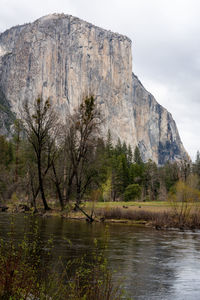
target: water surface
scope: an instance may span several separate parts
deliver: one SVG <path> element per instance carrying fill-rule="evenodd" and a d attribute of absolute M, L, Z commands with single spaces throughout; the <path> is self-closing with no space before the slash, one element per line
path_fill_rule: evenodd
<path fill-rule="evenodd" d="M 187 300 L 200 299 L 200 232 L 158 231 L 154 229 L 138 227 L 122 224 L 109 224 L 108 229 L 110 238 L 106 252 L 110 267 L 116 271 L 115 278 L 125 278 L 124 283 L 126 289 L 133 299 L 140 300 L 159 300 L 164 299 Z M 43 239 L 53 238 L 55 245 L 52 264 L 55 264 L 59 256 L 67 259 L 69 257 L 77 257 L 83 254 L 89 255 L 93 246 L 93 241 L 95 237 L 102 243 L 105 239 L 105 224 L 89 224 L 82 222 L 75 221 L 71 222 L 57 217 L 51 217 L 49 218 L 38 218 L 40 233 Z M 0 237 L 6 237 L 6 233 L 10 230 L 10 220 L 9 215 L 5 213 L 0 213 Z M 19 240 L 21 237 L 25 226 L 28 222 L 23 215 L 16 216 L 14 229 Z M 71 247 L 68 246 L 66 239 L 71 240 Z"/>

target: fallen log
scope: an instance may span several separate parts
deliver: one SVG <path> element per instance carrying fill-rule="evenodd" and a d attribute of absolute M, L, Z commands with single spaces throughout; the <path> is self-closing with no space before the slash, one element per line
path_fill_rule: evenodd
<path fill-rule="evenodd" d="M 91 216 L 89 216 L 76 202 L 75 207 L 75 209 L 77 209 L 81 211 L 87 218 L 86 221 L 90 223 L 91 223 L 95 220 L 94 219 L 91 214 Z"/>

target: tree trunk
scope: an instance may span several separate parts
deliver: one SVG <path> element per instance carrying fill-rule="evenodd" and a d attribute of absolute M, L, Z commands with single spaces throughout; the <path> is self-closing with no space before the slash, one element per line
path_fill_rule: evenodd
<path fill-rule="evenodd" d="M 52 166 L 55 179 L 56 190 L 57 190 L 58 195 L 61 208 L 62 211 L 64 208 L 64 204 L 62 194 L 60 188 L 60 186 L 56 172 L 55 166 L 53 161 L 52 163 Z"/>
<path fill-rule="evenodd" d="M 36 199 L 37 195 L 36 198 L 32 193 L 32 199 L 30 201 L 31 207 L 34 208 L 34 213 L 38 212 L 36 204 Z"/>
<path fill-rule="evenodd" d="M 18 182 L 18 172 L 19 158 L 19 140 L 17 139 L 16 149 L 16 153 L 15 166 L 15 182 Z"/>
<path fill-rule="evenodd" d="M 112 201 L 115 202 L 116 200 L 116 191 L 114 189 L 112 192 Z"/>
<path fill-rule="evenodd" d="M 36 199 L 39 192 L 39 186 L 34 194 L 34 192 L 32 189 L 32 198 L 31 205 L 34 209 L 34 213 L 38 212 L 36 204 Z"/>
<path fill-rule="evenodd" d="M 71 194 L 73 179 L 75 174 L 73 173 L 75 172 L 73 172 L 69 179 L 67 192 L 66 195 L 66 202 L 69 202 L 69 199 Z"/>
<path fill-rule="evenodd" d="M 41 168 L 41 158 L 39 155 L 38 162 L 38 172 L 39 186 L 42 199 L 44 207 L 45 210 L 49 210 L 51 209 L 48 205 L 46 200 L 44 191 L 43 182 Z"/>
<path fill-rule="evenodd" d="M 81 202 L 81 189 L 79 184 L 77 184 L 76 195 L 76 202 L 78 206 Z"/>
<path fill-rule="evenodd" d="M 18 177 L 19 161 L 19 151 L 20 137 L 20 133 L 19 124 L 17 121 L 17 125 L 18 124 L 16 128 L 17 132 L 16 143 L 15 162 L 15 182 L 18 182 Z"/>
<path fill-rule="evenodd" d="M 89 216 L 76 202 L 75 206 L 76 210 L 78 209 L 79 210 L 88 218 L 86 220 L 91 223 L 95 220 L 94 219 L 91 214 L 91 216 Z"/>
<path fill-rule="evenodd" d="M 64 155 L 64 160 L 63 165 L 64 163 L 64 170 L 63 168 L 64 173 L 63 174 L 63 201 L 68 200 L 67 195 L 67 189 L 66 184 L 67 178 L 66 171 L 67 173 L 66 166 L 66 155 Z"/>
<path fill-rule="evenodd" d="M 34 186 L 32 173 L 31 175 L 29 171 L 29 176 L 28 174 L 29 178 L 30 178 L 27 192 L 30 204 L 33 209 L 34 207 L 34 212 L 37 212 L 36 199 L 38 194 L 40 190 L 39 188 L 39 186 L 35 192 Z M 31 189 L 32 195 L 30 195 L 29 191 L 29 187 Z"/>

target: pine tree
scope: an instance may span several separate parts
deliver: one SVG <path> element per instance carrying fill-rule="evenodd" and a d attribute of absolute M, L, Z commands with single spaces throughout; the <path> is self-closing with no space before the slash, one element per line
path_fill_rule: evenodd
<path fill-rule="evenodd" d="M 108 130 L 106 142 L 106 148 L 107 156 L 110 157 L 112 156 L 113 147 L 112 142 L 112 138 L 111 133 L 109 128 Z"/>
<path fill-rule="evenodd" d="M 136 146 L 134 152 L 134 162 L 140 165 L 144 164 L 143 163 L 143 161 L 141 157 L 140 151 L 138 147 L 139 146 Z"/>
<path fill-rule="evenodd" d="M 133 155 L 132 150 L 130 145 L 128 146 L 127 155 L 127 159 L 129 167 L 130 167 L 130 166 L 132 163 L 133 159 Z"/>
<path fill-rule="evenodd" d="M 193 172 L 199 176 L 200 178 L 200 152 L 198 151 L 197 151 L 195 163 L 193 165 Z"/>

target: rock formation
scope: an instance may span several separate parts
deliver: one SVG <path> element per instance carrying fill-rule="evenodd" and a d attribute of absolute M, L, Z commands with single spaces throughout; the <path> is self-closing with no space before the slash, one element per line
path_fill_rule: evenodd
<path fill-rule="evenodd" d="M 78 106 L 83 96 L 92 92 L 97 98 L 97 102 L 102 112 L 105 121 L 102 130 L 102 135 L 106 136 L 109 128 L 115 143 L 119 137 L 133 148 L 138 145 L 144 160 L 151 159 L 160 164 L 164 163 L 169 160 L 179 160 L 187 157 L 179 136 L 175 123 L 171 116 L 163 107 L 159 105 L 151 94 L 147 92 L 135 75 L 132 74 L 132 59 L 131 42 L 129 38 L 100 28 L 72 16 L 61 14 L 53 14 L 41 18 L 32 23 L 14 27 L 6 31 L 0 35 L 0 94 L 3 95 L 2 103 L 6 104 L 14 113 L 18 114 L 20 107 L 25 99 L 32 102 L 39 94 L 45 98 L 49 97 L 62 116 L 67 111 L 71 111 Z M 1 132 L 6 132 L 6 127 L 2 124 L 6 118 L 0 107 Z"/>

